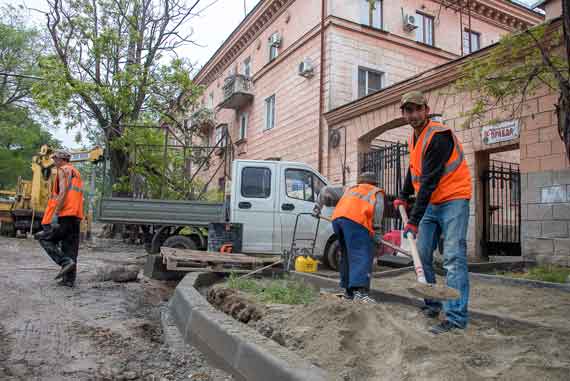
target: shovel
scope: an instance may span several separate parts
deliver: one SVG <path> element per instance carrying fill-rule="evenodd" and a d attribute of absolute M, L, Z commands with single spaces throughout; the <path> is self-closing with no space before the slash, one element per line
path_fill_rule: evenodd
<path fill-rule="evenodd" d="M 417 279 L 417 283 L 412 287 L 407 289 L 411 294 L 418 297 L 435 300 L 449 300 L 458 299 L 460 295 L 458 290 L 443 285 L 429 284 L 426 279 L 424 274 L 423 267 L 418 251 L 415 238 L 413 237 L 407 236 L 408 241 L 410 242 L 411 252 Z M 404 225 L 408 223 L 408 217 L 404 206 L 400 205 L 399 209 Z"/>

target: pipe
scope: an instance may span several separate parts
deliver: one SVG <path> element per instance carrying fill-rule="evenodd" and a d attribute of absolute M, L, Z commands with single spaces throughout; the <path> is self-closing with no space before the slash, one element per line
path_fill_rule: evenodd
<path fill-rule="evenodd" d="M 324 41 L 325 43 L 325 36 L 324 34 L 325 30 L 326 4 L 326 0 L 321 0 L 321 21 L 320 42 L 321 46 L 320 59 L 320 67 L 319 110 L 318 138 L 318 171 L 322 173 L 322 141 L 323 119 L 324 97 L 324 82 L 325 48 Z"/>

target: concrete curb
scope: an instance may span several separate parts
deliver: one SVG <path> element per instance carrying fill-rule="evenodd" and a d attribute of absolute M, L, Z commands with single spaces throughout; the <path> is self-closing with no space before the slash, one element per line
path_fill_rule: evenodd
<path fill-rule="evenodd" d="M 500 326 L 531 328 L 561 329 L 529 321 L 516 319 L 503 315 L 486 313 L 479 310 L 469 309 L 470 318 L 491 322 Z M 374 298 L 385 303 L 395 303 L 409 305 L 420 308 L 423 304 L 423 301 L 417 298 L 383 292 L 377 289 L 371 289 L 369 294 Z M 318 287 L 327 289 L 338 288 L 338 280 L 330 279 L 307 273 L 291 273 L 292 276 L 298 279 L 304 280 Z"/>
<path fill-rule="evenodd" d="M 318 381 L 330 379 L 324 370 L 310 363 L 249 327 L 237 321 L 212 307 L 197 289 L 210 285 L 219 279 L 215 274 L 209 273 L 187 274 L 178 285 L 170 302 L 169 308 L 172 319 L 186 342 L 202 351 L 213 365 L 233 375 L 237 380 L 250 381 L 302 381 L 310 380 Z"/>
<path fill-rule="evenodd" d="M 548 288 L 555 289 L 567 292 L 570 292 L 570 284 L 563 284 L 533 280 L 513 278 L 499 275 L 483 274 L 471 273 L 470 275 L 472 278 L 480 280 L 485 282 L 508 285 L 531 287 L 532 288 Z"/>

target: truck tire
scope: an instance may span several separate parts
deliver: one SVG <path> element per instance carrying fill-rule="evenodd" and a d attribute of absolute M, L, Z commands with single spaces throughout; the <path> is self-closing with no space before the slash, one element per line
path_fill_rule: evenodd
<path fill-rule="evenodd" d="M 324 261 L 327 266 L 333 270 L 337 271 L 339 270 L 340 250 L 341 250 L 340 243 L 338 239 L 334 239 L 328 246 L 325 254 L 326 258 Z"/>
<path fill-rule="evenodd" d="M 199 249 L 193 239 L 187 236 L 176 235 L 170 237 L 165 240 L 162 246 L 166 247 L 184 249 L 195 250 Z"/>

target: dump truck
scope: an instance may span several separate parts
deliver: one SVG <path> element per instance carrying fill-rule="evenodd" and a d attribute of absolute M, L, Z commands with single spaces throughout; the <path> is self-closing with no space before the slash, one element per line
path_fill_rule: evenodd
<path fill-rule="evenodd" d="M 99 204 L 97 220 L 103 223 L 141 225 L 146 233 L 146 248 L 149 253 L 158 253 L 161 246 L 199 250 L 206 250 L 208 245 L 208 227 L 214 222 L 242 225 L 241 252 L 255 254 L 280 254 L 291 246 L 292 238 L 298 214 L 307 213 L 299 218 L 296 236 L 310 238 L 315 236 L 318 220 L 311 216 L 317 194 L 329 183 L 320 173 L 304 163 L 282 161 L 258 160 L 234 160 L 232 164 L 232 179 L 225 202 L 216 203 L 203 201 L 140 199 L 121 197 L 102 197 Z M 332 268 L 336 268 L 340 246 L 329 222 L 321 221 L 316 238 L 314 254 Z"/>

